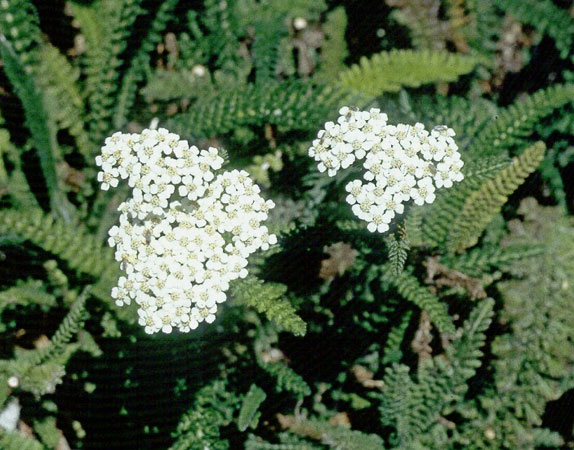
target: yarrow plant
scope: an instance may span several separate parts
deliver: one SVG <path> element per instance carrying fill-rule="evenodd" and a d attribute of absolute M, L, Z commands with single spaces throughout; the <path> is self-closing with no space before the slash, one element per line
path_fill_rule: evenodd
<path fill-rule="evenodd" d="M 171 332 L 174 327 L 184 332 L 197 328 L 201 321 L 213 323 L 218 305 L 225 301 L 230 281 L 247 276 L 247 256 L 259 249 L 266 249 L 278 241 L 262 223 L 275 203 L 260 197 L 260 190 L 245 171 L 221 171 L 223 160 L 216 148 L 201 150 L 165 129 L 153 130 L 146 129 L 140 134 L 127 134 L 118 132 L 107 138 L 95 163 L 102 168 L 97 177 L 103 191 L 117 186 L 120 179 L 127 179 L 133 195 L 119 206 L 120 215 L 119 224 L 109 230 L 109 245 L 115 248 L 115 257 L 125 272 L 111 292 L 118 306 L 130 304 L 133 299 L 138 305 L 139 322 L 147 333 Z"/>
<path fill-rule="evenodd" d="M 386 232 L 395 214 L 403 214 L 405 201 L 413 200 L 418 206 L 435 201 L 435 189 L 443 187 L 448 188 L 464 178 L 461 170 L 463 162 L 454 139 L 455 131 L 445 126 L 436 126 L 429 133 L 421 122 L 412 126 L 404 124 L 392 125 L 387 124 L 388 116 L 375 107 L 367 111 L 360 111 L 347 107 L 342 107 L 337 123 L 327 122 L 324 129 L 320 130 L 309 151 L 309 155 L 319 162 L 318 170 L 334 177 L 340 169 L 346 169 L 358 160 L 363 160 L 364 180 L 353 180 L 346 185 L 347 196 L 346 200 L 352 207 L 353 213 L 359 218 L 368 222 L 368 229 L 372 232 Z"/>

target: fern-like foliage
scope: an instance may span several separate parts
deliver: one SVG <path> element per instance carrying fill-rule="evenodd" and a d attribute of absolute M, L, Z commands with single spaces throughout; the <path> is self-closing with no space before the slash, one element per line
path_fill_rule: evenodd
<path fill-rule="evenodd" d="M 78 151 L 86 158 L 92 158 L 90 140 L 84 127 L 85 117 L 85 108 L 84 99 L 81 93 L 79 84 L 80 72 L 77 67 L 73 67 L 65 56 L 56 48 L 49 44 L 43 44 L 37 53 L 38 63 L 34 66 L 34 71 L 38 85 L 44 95 L 46 109 L 51 119 L 55 122 L 59 129 L 67 129 L 75 139 Z"/>
<path fill-rule="evenodd" d="M 50 340 L 50 344 L 45 347 L 26 353 L 26 356 L 23 358 L 28 365 L 33 366 L 42 364 L 49 360 L 54 358 L 61 354 L 64 348 L 83 325 L 85 318 L 85 306 L 87 295 L 90 290 L 86 289 L 78 298 L 71 307 L 68 313 Z"/>
<path fill-rule="evenodd" d="M 438 124 L 446 124 L 456 132 L 456 139 L 458 146 L 462 149 L 466 148 L 473 137 L 489 122 L 498 116 L 499 109 L 494 102 L 481 98 L 470 99 L 456 96 L 414 96 L 403 90 L 399 94 L 396 102 L 391 102 L 389 108 L 394 106 L 397 110 L 394 115 L 397 121 L 408 123 L 422 122 L 430 129 Z"/>
<path fill-rule="evenodd" d="M 167 121 L 167 128 L 184 136 L 208 137 L 229 132 L 235 128 L 248 125 L 260 126 L 266 123 L 275 124 L 283 130 L 313 129 L 321 125 L 325 118 L 331 116 L 350 95 L 339 88 L 326 86 L 313 88 L 305 82 L 270 83 L 257 88 L 253 85 L 248 85 L 236 90 L 223 92 L 211 98 L 203 98 L 188 112 Z"/>
<path fill-rule="evenodd" d="M 344 426 L 335 426 L 323 421 L 298 418 L 287 416 L 281 416 L 280 420 L 283 426 L 289 429 L 291 432 L 303 437 L 316 440 L 330 448 L 334 448 L 344 450 L 359 450 L 363 449 L 384 450 L 383 441 L 379 436 L 356 431 Z"/>
<path fill-rule="evenodd" d="M 239 16 L 234 14 L 235 10 L 234 6 L 238 6 L 239 2 L 235 1 L 227 3 L 223 6 L 218 0 L 205 0 L 202 21 L 208 32 L 207 39 L 203 39 L 206 48 L 212 56 L 216 58 L 216 66 L 224 70 L 228 70 L 233 73 L 237 70 L 239 56 L 237 53 L 237 40 L 241 36 L 242 32 L 239 22 Z"/>
<path fill-rule="evenodd" d="M 195 395 L 193 406 L 180 420 L 174 435 L 176 440 L 169 450 L 203 450 L 207 448 L 215 450 L 224 450 L 230 448 L 227 440 L 220 438 L 220 428 L 230 424 L 240 399 L 227 389 L 227 383 L 222 380 L 215 380 L 198 391 Z"/>
<path fill-rule="evenodd" d="M 89 105 L 88 118 L 90 119 L 89 128 L 90 134 L 99 128 L 98 133 L 91 136 L 92 140 L 95 144 L 100 142 L 107 128 L 105 122 L 106 112 L 101 110 L 107 107 L 111 108 L 113 99 L 112 93 L 115 86 L 110 86 L 109 77 L 114 82 L 117 76 L 116 70 L 120 62 L 119 58 L 111 52 L 109 42 L 106 36 L 106 30 L 104 25 L 101 21 L 95 6 L 104 9 L 100 1 L 92 7 L 81 3 L 71 2 L 70 7 L 74 18 L 79 24 L 86 42 L 86 52 L 82 59 L 83 67 L 86 77 L 86 98 Z M 113 58 L 111 62 L 115 67 L 108 68 L 108 61 Z"/>
<path fill-rule="evenodd" d="M 155 47 L 162 40 L 162 33 L 166 27 L 169 21 L 173 18 L 174 12 L 179 0 L 165 0 L 161 4 L 150 26 L 147 34 L 142 41 L 138 50 L 131 60 L 130 65 L 122 79 L 121 86 L 119 90 L 117 104 L 114 115 L 113 121 L 115 129 L 120 129 L 125 126 L 131 109 L 135 100 L 138 85 L 145 77 L 149 69 L 151 54 Z"/>
<path fill-rule="evenodd" d="M 304 397 L 311 394 L 311 389 L 301 376 L 283 362 L 265 362 L 261 360 L 258 360 L 259 366 L 274 379 L 276 391 L 281 392 L 285 391 L 294 393 L 297 397 Z"/>
<path fill-rule="evenodd" d="M 415 247 L 424 245 L 424 238 L 422 226 L 423 226 L 423 219 L 428 211 L 428 207 L 409 208 L 405 214 L 405 218 L 403 224 L 404 230 L 411 246 Z"/>
<path fill-rule="evenodd" d="M 5 72 L 13 86 L 15 91 L 22 103 L 26 117 L 26 122 L 31 134 L 33 142 L 38 154 L 42 171 L 48 190 L 52 210 L 60 217 L 67 221 L 72 221 L 73 206 L 68 202 L 60 185 L 56 170 L 56 160 L 59 154 L 56 138 L 56 132 L 54 124 L 49 118 L 45 109 L 42 95 L 38 89 L 32 77 L 28 74 L 11 45 L 4 36 L 0 36 L 0 48 Z"/>
<path fill-rule="evenodd" d="M 254 61 L 256 73 L 256 82 L 260 84 L 275 80 L 275 70 L 277 65 L 279 44 L 282 39 L 288 32 L 281 20 L 273 20 L 271 21 L 260 21 L 256 22 L 254 27 L 255 31 L 255 39 L 253 46 Z"/>
<path fill-rule="evenodd" d="M 388 284 L 395 289 L 404 298 L 428 313 L 431 320 L 440 332 L 451 333 L 455 331 L 451 318 L 448 313 L 446 304 L 440 301 L 440 299 L 427 288 L 421 285 L 417 279 L 412 273 L 412 268 L 408 268 L 398 275 L 395 275 L 390 265 L 387 264 L 382 267 L 381 281 Z"/>
<path fill-rule="evenodd" d="M 562 58 L 566 58 L 572 51 L 572 46 L 574 42 L 574 21 L 567 10 L 562 9 L 558 7 L 550 0 L 503 0 L 496 5 L 508 12 L 519 21 L 523 23 L 534 27 L 542 35 L 546 34 L 553 38 Z"/>
<path fill-rule="evenodd" d="M 382 364 L 398 363 L 402 357 L 402 352 L 401 347 L 412 316 L 412 311 L 408 311 L 403 314 L 399 323 L 390 329 L 382 353 Z"/>
<path fill-rule="evenodd" d="M 57 303 L 55 296 L 47 292 L 44 288 L 42 280 L 29 280 L 24 282 L 20 282 L 10 288 L 0 291 L 0 316 L 7 309 L 13 309 L 31 305 L 38 305 L 44 308 L 54 307 Z M 0 321 L 0 332 L 6 331 L 6 325 Z"/>
<path fill-rule="evenodd" d="M 0 408 L 3 408 L 11 392 L 10 386 L 8 385 L 8 381 L 9 377 L 5 374 L 4 374 L 0 376 Z"/>
<path fill-rule="evenodd" d="M 410 245 L 408 238 L 404 234 L 398 238 L 393 234 L 386 240 L 388 248 L 388 254 L 391 266 L 392 273 L 395 275 L 399 275 L 403 269 L 408 256 L 408 252 Z"/>
<path fill-rule="evenodd" d="M 132 26 L 137 18 L 143 11 L 140 5 L 143 0 L 124 0 L 106 3 L 101 0 L 92 5 L 86 5 L 75 2 L 71 4 L 73 15 L 79 23 L 86 40 L 87 50 L 85 60 L 86 85 L 89 107 L 89 114 L 90 136 L 95 144 L 99 144 L 111 129 L 114 110 L 114 103 L 119 85 L 119 71 L 122 64 L 122 54 L 126 47 L 128 38 L 132 31 Z"/>
<path fill-rule="evenodd" d="M 69 225 L 60 220 L 51 217 L 38 210 L 31 209 L 27 211 L 7 210 L 0 210 L 0 234 L 14 233 L 66 261 L 69 267 L 75 270 L 98 278 L 118 269 L 113 262 L 113 255 L 110 249 L 105 248 L 91 235 L 84 230 Z"/>
<path fill-rule="evenodd" d="M 287 290 L 286 286 L 278 283 L 264 282 L 254 277 L 249 277 L 245 279 L 238 280 L 232 284 L 231 293 L 235 303 L 239 305 L 245 305 L 255 309 L 260 313 L 265 313 L 268 319 L 274 322 L 284 329 L 291 332 L 296 335 L 304 335 L 306 331 L 306 324 L 295 312 L 294 308 L 288 300 L 284 296 Z"/>
<path fill-rule="evenodd" d="M 309 386 L 302 377 L 289 367 L 285 361 L 270 360 L 264 356 L 269 350 L 272 344 L 277 342 L 278 338 L 278 331 L 272 323 L 265 323 L 258 327 L 254 344 L 255 359 L 258 365 L 273 379 L 276 391 L 280 393 L 285 391 L 294 393 L 298 397 L 304 397 L 310 395 L 311 391 Z"/>
<path fill-rule="evenodd" d="M 436 427 L 444 427 L 440 421 L 441 417 L 451 412 L 454 405 L 463 398 L 467 388 L 466 381 L 475 374 L 476 369 L 480 364 L 481 353 L 480 349 L 484 343 L 486 330 L 491 322 L 493 303 L 490 299 L 484 301 L 473 310 L 454 340 L 446 349 L 446 358 L 437 357 L 423 361 L 414 379 L 410 374 L 409 367 L 402 365 L 395 365 L 387 369 L 381 393 L 371 394 L 381 401 L 380 406 L 382 424 L 395 426 L 396 432 L 393 441 L 397 448 L 427 448 L 423 445 L 418 447 L 417 441 Z"/>
<path fill-rule="evenodd" d="M 460 213 L 468 197 L 487 181 L 508 166 L 509 160 L 506 156 L 496 157 L 482 158 L 467 165 L 463 168 L 465 179 L 454 188 L 439 194 L 429 211 L 425 214 L 420 223 L 421 227 L 413 231 L 416 233 L 422 233 L 421 242 L 434 246 L 442 246 L 446 241 L 450 233 L 452 225 Z M 406 227 L 410 237 L 412 227 Z"/>
<path fill-rule="evenodd" d="M 18 150 L 10 141 L 11 137 L 9 131 L 4 128 L 5 124 L 4 118 L 0 115 L 0 190 L 3 194 L 0 197 L 3 200 L 9 199 L 11 205 L 16 208 L 24 206 L 29 207 L 38 207 L 37 202 L 35 197 L 30 190 L 30 187 L 27 182 L 26 177 L 22 169 L 22 162 Z"/>
<path fill-rule="evenodd" d="M 502 112 L 497 118 L 486 125 L 477 135 L 468 148 L 468 153 L 472 158 L 476 155 L 484 156 L 500 154 L 514 147 L 524 143 L 524 138 L 531 135 L 540 119 L 548 115 L 558 108 L 574 100 L 574 84 L 554 85 L 546 89 L 538 91 L 522 100 L 513 104 Z"/>
<path fill-rule="evenodd" d="M 26 437 L 18 431 L 8 432 L 0 428 L 0 448 L 7 450 L 46 450 L 42 443 L 32 438 Z"/>
<path fill-rule="evenodd" d="M 56 448 L 61 440 L 62 436 L 61 431 L 57 429 L 56 423 L 56 419 L 52 417 L 48 417 L 40 421 L 36 421 L 34 424 L 34 430 L 38 435 L 41 441 L 49 448 Z"/>
<path fill-rule="evenodd" d="M 483 231 L 492 218 L 502 207 L 509 197 L 538 166 L 543 158 L 546 147 L 543 142 L 538 142 L 524 150 L 522 154 L 514 158 L 510 165 L 484 184 L 467 199 L 461 212 L 452 226 L 447 245 L 447 249 L 451 252 L 460 252 L 476 244 Z"/>
<path fill-rule="evenodd" d="M 279 19 L 301 17 L 307 19 L 316 19 L 327 8 L 325 0 L 318 0 L 314 2 L 309 2 L 306 0 L 296 0 L 286 3 L 281 0 L 243 0 L 241 1 L 236 1 L 234 13 L 238 16 L 238 22 L 242 25 L 247 25 L 260 20 Z"/>
<path fill-rule="evenodd" d="M 60 355 L 59 361 L 50 361 L 39 365 L 31 366 L 15 371 L 19 377 L 19 388 L 23 391 L 32 393 L 36 397 L 55 393 L 57 386 L 63 383 L 63 379 L 66 373 L 65 364 L 75 349 L 71 346 L 68 348 L 64 348 L 65 352 Z"/>
<path fill-rule="evenodd" d="M 508 331 L 494 339 L 492 350 L 494 356 L 493 371 L 493 382 L 484 389 L 475 402 L 460 407 L 460 411 L 466 420 L 458 429 L 456 441 L 463 447 L 511 449 L 559 448 L 563 443 L 559 434 L 542 427 L 543 418 L 548 402 L 558 399 L 568 390 L 573 388 L 574 327 L 570 315 L 563 313 L 574 308 L 574 298 L 570 285 L 574 272 L 574 236 L 571 219 L 564 217 L 559 208 L 540 207 L 533 201 L 522 203 L 520 210 L 525 216 L 519 231 L 507 237 L 508 243 L 515 246 L 540 245 L 547 250 L 536 258 L 518 260 L 513 263 L 513 270 L 521 274 L 521 279 L 510 280 L 499 284 L 504 301 L 501 317 Z"/>
<path fill-rule="evenodd" d="M 266 399 L 266 395 L 264 391 L 253 383 L 244 398 L 239 412 L 238 423 L 238 427 L 239 431 L 244 432 L 249 427 L 256 428 L 260 415 L 261 415 L 258 409 L 262 402 Z"/>
<path fill-rule="evenodd" d="M 465 0 L 464 5 L 467 15 L 474 19 L 463 29 L 466 35 L 470 46 L 472 50 L 488 57 L 492 57 L 499 48 L 500 37 L 503 32 L 504 17 L 496 7 L 496 1 L 490 0 Z"/>
<path fill-rule="evenodd" d="M 324 82 L 331 82 L 335 81 L 339 73 L 345 69 L 344 61 L 348 54 L 348 51 L 345 39 L 345 32 L 347 25 L 347 17 L 344 9 L 341 5 L 340 7 L 335 8 L 326 15 L 326 21 L 322 28 L 325 35 L 325 41 L 321 48 L 321 56 L 320 65 L 315 76 L 316 80 Z"/>
<path fill-rule="evenodd" d="M 547 151 L 545 159 L 542 162 L 539 169 L 540 175 L 555 201 L 568 211 L 568 197 L 566 193 L 568 184 L 566 177 L 563 177 L 562 173 L 567 166 L 574 160 L 574 148 L 570 147 L 567 139 L 560 139 Z M 546 127 L 541 124 L 537 131 L 544 127 L 545 132 L 540 134 L 548 136 L 557 131 L 562 132 L 552 127 Z M 570 121 L 572 115 L 568 111 L 564 111 L 558 120 L 562 119 L 566 122 Z"/>
<path fill-rule="evenodd" d="M 55 305 L 56 301 L 55 297 L 44 290 L 42 280 L 30 280 L 4 290 L 0 292 L 0 312 L 10 305 L 24 306 L 25 305 L 36 304 L 50 307 Z"/>
<path fill-rule="evenodd" d="M 157 70 L 149 74 L 146 79 L 146 85 L 142 88 L 140 92 L 144 97 L 157 101 L 162 101 L 185 100 L 207 95 L 215 88 L 211 80 L 207 77 L 200 77 L 196 75 L 191 71 L 186 69 L 182 69 L 177 71 L 161 70 Z M 125 88 L 120 95 L 120 103 L 128 104 L 127 97 L 128 88 Z M 135 97 L 135 86 L 134 82 L 135 78 L 135 71 L 129 83 Z M 125 83 L 127 83 L 130 75 L 130 69 L 126 74 Z M 122 116 L 126 114 L 126 108 L 122 106 Z M 115 117 L 120 117 L 117 113 Z"/>
<path fill-rule="evenodd" d="M 35 8 L 30 0 L 8 0 L 0 7 L 0 34 L 4 35 L 12 44 L 15 52 L 26 72 L 31 74 L 35 60 L 35 54 L 34 50 L 38 44 L 42 41 L 42 32 L 39 26 L 39 18 Z"/>
<path fill-rule="evenodd" d="M 0 375 L 18 377 L 20 389 L 38 396 L 54 392 L 57 384 L 62 383 L 62 378 L 65 374 L 65 364 L 71 356 L 81 346 L 69 344 L 71 340 L 83 324 L 85 317 L 85 304 L 87 292 L 85 291 L 74 303 L 47 346 L 27 351 L 17 350 L 14 360 L 0 360 Z"/>
<path fill-rule="evenodd" d="M 45 214 L 41 210 L 35 209 L 27 210 L 0 210 L 0 235 L 4 234 L 13 233 L 64 260 L 69 268 L 79 273 L 86 274 L 98 280 L 92 288 L 91 293 L 101 299 L 111 307 L 121 319 L 130 322 L 135 320 L 133 311 L 128 308 L 118 308 L 111 300 L 110 294 L 112 287 L 116 284 L 119 273 L 119 268 L 113 257 L 112 250 L 104 247 L 96 237 L 80 227 L 74 227 Z"/>
<path fill-rule="evenodd" d="M 405 87 L 418 87 L 424 84 L 439 82 L 447 82 L 454 81 L 459 77 L 472 71 L 481 60 L 474 57 L 444 52 L 403 50 L 394 50 L 374 55 L 370 58 L 363 57 L 358 65 L 354 65 L 339 75 L 339 82 L 344 86 L 375 97 L 385 92 L 396 92 Z"/>
<path fill-rule="evenodd" d="M 456 256 L 448 255 L 441 259 L 441 263 L 448 267 L 462 272 L 473 277 L 481 277 L 489 273 L 494 269 L 503 269 L 507 268 L 514 262 L 540 255 L 544 253 L 544 249 L 538 245 L 525 245 L 505 247 L 498 245 L 488 245 L 479 247 L 473 249 Z"/>

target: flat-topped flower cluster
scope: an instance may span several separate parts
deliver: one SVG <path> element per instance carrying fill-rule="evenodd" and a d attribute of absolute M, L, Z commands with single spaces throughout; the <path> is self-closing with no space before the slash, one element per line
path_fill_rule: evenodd
<path fill-rule="evenodd" d="M 117 186 L 120 179 L 127 179 L 133 195 L 117 208 L 121 212 L 119 224 L 110 229 L 108 242 L 115 250 L 115 257 L 125 272 L 111 292 L 119 306 L 135 301 L 138 305 L 139 322 L 147 333 L 163 332 L 170 333 L 174 327 L 184 332 L 196 328 L 201 321 L 213 322 L 218 304 L 225 301 L 230 281 L 247 276 L 247 256 L 259 249 L 266 249 L 277 240 L 262 223 L 275 203 L 260 197 L 260 190 L 245 171 L 221 171 L 223 160 L 216 149 L 201 150 L 164 129 L 145 130 L 140 134 L 126 134 L 118 132 L 107 138 L 96 163 L 101 169 L 97 176 L 103 190 Z"/>
<path fill-rule="evenodd" d="M 399 124 L 395 126 L 387 124 L 388 116 L 375 108 L 365 111 L 354 110 L 348 107 L 342 107 L 337 122 L 326 122 L 324 130 L 320 130 L 309 151 L 309 155 L 319 162 L 318 170 L 334 177 L 339 170 L 348 168 L 357 160 L 363 160 L 363 180 L 353 180 L 346 185 L 347 196 L 346 201 L 351 204 L 353 213 L 359 218 L 368 222 L 368 229 L 372 232 L 386 232 L 395 214 L 403 214 L 405 202 L 412 200 L 418 205 L 434 202 L 436 188 L 448 188 L 464 178 L 461 170 L 463 162 L 454 139 L 455 131 L 445 126 L 437 126 L 429 132 L 420 122 L 413 125 Z"/>

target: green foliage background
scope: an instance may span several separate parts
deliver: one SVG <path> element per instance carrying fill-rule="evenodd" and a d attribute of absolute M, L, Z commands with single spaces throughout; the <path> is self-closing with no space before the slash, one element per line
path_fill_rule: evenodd
<path fill-rule="evenodd" d="M 0 449 L 106 448 L 227 449 L 508 449 L 569 448 L 574 445 L 572 408 L 574 401 L 574 294 L 574 224 L 571 217 L 574 205 L 574 20 L 566 2 L 557 0 L 367 0 L 359 2 L 336 0 L 53 0 L 0 0 L 0 415 L 19 407 L 17 428 L 0 426 Z M 116 307 L 109 294 L 120 273 L 105 237 L 128 190 L 99 191 L 94 160 L 106 136 L 117 130 L 139 132 L 153 120 L 200 147 L 212 145 L 225 149 L 230 167 L 245 168 L 276 204 L 268 223 L 280 243 L 250 259 L 249 277 L 232 285 L 230 298 L 215 323 L 186 334 L 147 336 L 135 322 L 135 310 Z M 330 178 L 318 173 L 306 152 L 317 131 L 345 105 L 382 108 L 392 121 L 454 127 L 464 162 L 465 181 L 439 193 L 433 205 L 409 208 L 386 235 L 370 234 L 344 204 L 346 176 Z"/>

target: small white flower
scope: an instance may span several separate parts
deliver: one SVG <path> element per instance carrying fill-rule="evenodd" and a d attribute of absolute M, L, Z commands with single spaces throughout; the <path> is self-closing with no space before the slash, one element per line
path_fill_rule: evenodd
<path fill-rule="evenodd" d="M 212 323 L 215 319 L 215 314 L 217 310 L 217 306 L 213 305 L 215 306 L 210 307 L 206 306 L 199 308 L 193 308 L 191 314 L 198 322 L 205 321 L 208 323 Z"/>
<path fill-rule="evenodd" d="M 392 214 L 388 211 L 382 206 L 375 206 L 372 218 L 367 227 L 369 231 L 374 232 L 376 231 L 380 233 L 386 232 L 389 228 L 389 224 L 392 219 Z"/>
<path fill-rule="evenodd" d="M 352 211 L 358 218 L 369 222 L 368 229 L 372 231 L 386 232 L 391 219 L 404 211 L 404 203 L 412 199 L 417 205 L 434 202 L 436 188 L 449 187 L 465 178 L 461 171 L 463 163 L 454 140 L 455 132 L 446 126 L 438 126 L 428 132 L 422 123 L 388 125 L 388 116 L 375 107 L 366 112 L 343 106 L 340 111 L 336 122 L 327 122 L 323 130 L 319 131 L 308 154 L 318 162 L 318 170 L 333 176 L 340 170 L 348 169 L 356 160 L 365 159 L 363 177 L 368 183 L 363 185 L 360 179 L 348 182 L 345 188 L 348 193 L 346 200 L 352 207 Z"/>
<path fill-rule="evenodd" d="M 348 193 L 349 191 L 349 195 L 346 198 L 347 203 L 351 204 L 352 205 L 356 203 L 357 202 L 357 198 L 360 194 L 362 191 L 362 184 L 361 180 L 353 180 L 347 184 L 345 188 Z"/>
<path fill-rule="evenodd" d="M 198 65 L 200 64 L 196 65 L 192 68 L 192 74 L 195 76 L 200 77 L 200 78 L 205 76 L 207 73 L 207 69 L 202 65 Z"/>
<path fill-rule="evenodd" d="M 138 322 L 140 325 L 145 327 L 145 333 L 152 334 L 157 332 L 161 329 L 162 325 L 160 317 L 153 311 L 145 310 L 140 308 L 138 311 L 139 318 Z"/>
<path fill-rule="evenodd" d="M 115 257 L 126 275 L 119 278 L 117 286 L 112 289 L 112 297 L 119 306 L 128 305 L 133 299 L 138 306 L 139 321 L 147 333 L 170 333 L 176 328 L 184 332 L 197 328 L 200 322 L 212 323 L 215 319 L 216 304 L 225 302 L 229 281 L 247 276 L 247 256 L 259 249 L 267 249 L 278 241 L 262 224 L 274 203 L 261 197 L 259 187 L 253 183 L 247 172 L 235 170 L 216 174 L 224 163 L 216 148 L 200 150 L 163 128 L 158 130 L 145 130 L 140 134 L 115 133 L 107 139 L 95 162 L 102 169 L 97 176 L 103 190 L 117 186 L 119 179 L 128 179 L 128 184 L 132 189 L 132 197 L 119 205 L 120 221 L 110 229 L 108 243 L 115 248 Z"/>
<path fill-rule="evenodd" d="M 427 203 L 433 203 L 436 197 L 435 194 L 435 188 L 430 177 L 421 179 L 417 183 L 417 187 L 413 187 L 411 191 L 411 195 L 416 205 L 422 205 L 426 202 Z"/>
<path fill-rule="evenodd" d="M 293 23 L 293 27 L 297 30 L 301 30 L 307 27 L 307 20 L 301 17 L 298 17 L 294 19 Z"/>

